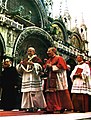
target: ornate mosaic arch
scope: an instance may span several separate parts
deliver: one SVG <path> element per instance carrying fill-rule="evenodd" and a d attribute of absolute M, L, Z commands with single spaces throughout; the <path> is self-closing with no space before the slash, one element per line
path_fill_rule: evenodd
<path fill-rule="evenodd" d="M 48 47 L 53 46 L 53 40 L 51 36 L 45 31 L 42 29 L 38 27 L 32 26 L 34 27 L 28 27 L 20 34 L 15 43 L 13 51 L 13 55 L 12 55 L 16 60 L 17 62 L 21 59 L 25 57 L 26 57 L 26 52 L 28 48 L 28 47 L 33 46 L 36 50 L 36 54 L 38 54 L 41 59 L 45 59 L 43 58 L 47 57 L 46 52 L 48 48 Z"/>
<path fill-rule="evenodd" d="M 56 28 L 57 30 L 57 38 L 61 39 L 60 40 L 60 41 L 64 41 L 64 43 L 67 39 L 67 31 L 63 23 L 60 22 L 56 20 L 52 23 L 52 26 Z"/>
<path fill-rule="evenodd" d="M 41 1 L 39 0 L 8 0 L 7 4 L 7 8 L 10 13 L 13 11 L 14 11 L 20 7 L 18 6 L 23 6 L 24 7 L 24 11 L 23 9 L 21 16 L 29 15 L 29 11 L 33 12 L 32 13 L 31 18 L 31 22 L 33 22 L 36 26 L 41 27 L 43 28 L 47 21 L 47 16 L 43 5 Z"/>
<path fill-rule="evenodd" d="M 71 45 L 75 47 L 76 48 L 80 49 L 81 51 L 83 44 L 82 46 L 82 41 L 80 37 L 77 33 L 74 32 L 71 36 L 71 42 L 70 40 Z"/>

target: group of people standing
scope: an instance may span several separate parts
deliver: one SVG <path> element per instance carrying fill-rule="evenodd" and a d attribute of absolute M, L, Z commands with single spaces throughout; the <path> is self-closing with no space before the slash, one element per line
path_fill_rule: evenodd
<path fill-rule="evenodd" d="M 71 91 L 72 95 L 72 99 L 70 96 L 70 94 L 68 88 L 67 72 L 68 68 L 66 62 L 62 56 L 56 54 L 57 52 L 56 48 L 54 47 L 52 47 L 48 48 L 47 52 L 48 58 L 44 63 L 36 54 L 35 48 L 31 47 L 29 47 L 27 51 L 27 58 L 22 60 L 16 67 L 16 72 L 22 76 L 21 89 L 22 96 L 21 103 L 21 109 L 30 112 L 34 112 L 40 110 L 46 111 L 44 112 L 47 113 L 62 113 L 66 110 L 68 111 L 72 111 L 87 112 L 89 109 L 89 94 L 87 93 L 90 93 L 90 76 L 91 78 L 90 72 L 90 68 L 88 64 L 84 62 L 82 56 L 77 56 L 77 60 L 79 63 L 80 64 L 76 65 L 70 76 L 72 81 L 72 87 Z M 11 85 L 7 85 L 6 80 L 9 81 L 9 79 L 13 79 L 12 80 L 13 83 L 17 78 L 13 76 L 13 78 L 9 78 L 6 75 L 5 70 L 2 72 L 1 81 L 4 81 L 4 84 L 6 84 L 7 87 Z M 5 105 L 1 96 L 1 104 L 4 103 L 3 106 Z M 9 74 L 7 75 L 11 77 L 14 72 L 11 70 L 13 73 Z M 13 87 L 15 90 L 17 87 L 16 83 Z M 2 97 L 4 91 L 3 86 L 2 88 Z M 9 99 L 13 97 L 11 95 Z M 1 87 L 2 85 L 3 82 L 1 82 Z M 5 79 L 4 75 L 5 76 L 7 77 Z M 5 97 L 8 99 L 8 96 Z M 6 108 L 8 109 L 7 105 Z M 2 107 L 3 109 L 5 108 L 3 107 Z"/>

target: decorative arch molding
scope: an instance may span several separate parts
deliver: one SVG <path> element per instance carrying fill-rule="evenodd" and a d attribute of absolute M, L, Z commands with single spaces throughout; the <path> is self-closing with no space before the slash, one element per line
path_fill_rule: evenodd
<path fill-rule="evenodd" d="M 38 27 L 33 26 L 31 27 L 27 27 L 19 36 L 16 40 L 16 41 L 14 45 L 12 56 L 16 58 L 21 56 L 21 59 L 23 55 L 23 58 L 26 53 L 27 49 L 29 46 L 33 46 L 36 50 L 38 55 L 42 58 L 44 58 L 46 55 L 46 51 L 48 48 L 49 47 L 54 45 L 53 43 L 53 41 L 52 37 L 48 34 L 50 33 L 48 33 L 44 30 L 43 29 Z"/>
<path fill-rule="evenodd" d="M 0 32 L 0 74 L 1 76 L 2 66 L 2 61 L 4 57 L 5 49 L 5 43 L 3 38 Z"/>
<path fill-rule="evenodd" d="M 41 21 L 41 28 L 45 28 L 43 27 L 47 24 L 48 20 L 46 12 L 42 2 L 39 0 L 32 0 L 34 1 L 36 5 L 39 10 L 40 17 Z"/>
<path fill-rule="evenodd" d="M 80 44 L 82 44 L 82 40 L 79 34 L 75 32 L 74 31 L 71 35 L 71 39 L 70 44 L 71 42 L 72 46 L 76 47 L 76 48 L 81 50 L 82 49 L 82 45 Z M 72 37 L 73 37 L 77 38 L 73 40 L 75 41 L 72 41 Z"/>
<path fill-rule="evenodd" d="M 0 34 L 0 45 L 1 43 L 0 47 L 1 45 L 0 49 L 2 49 L 2 54 L 4 54 L 6 50 L 5 43 L 4 39 L 1 33 Z"/>

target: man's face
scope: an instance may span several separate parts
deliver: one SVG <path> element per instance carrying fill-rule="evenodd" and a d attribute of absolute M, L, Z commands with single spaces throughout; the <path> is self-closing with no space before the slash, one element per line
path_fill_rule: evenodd
<path fill-rule="evenodd" d="M 52 57 L 54 54 L 55 53 L 51 50 L 53 49 L 48 49 L 47 53 L 49 57 Z"/>
<path fill-rule="evenodd" d="M 10 66 L 11 65 L 11 61 L 4 61 L 3 66 L 5 68 Z"/>
<path fill-rule="evenodd" d="M 76 62 L 81 62 L 83 60 L 81 56 L 77 56 L 76 60 L 78 61 Z"/>
<path fill-rule="evenodd" d="M 31 49 L 28 49 L 27 53 L 30 57 L 31 56 L 35 54 L 35 51 Z"/>

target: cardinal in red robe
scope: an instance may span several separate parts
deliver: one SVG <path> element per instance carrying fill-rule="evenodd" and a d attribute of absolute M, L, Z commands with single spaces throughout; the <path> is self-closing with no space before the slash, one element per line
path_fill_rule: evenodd
<path fill-rule="evenodd" d="M 68 89 L 67 78 L 66 72 L 67 68 L 67 65 L 65 61 L 62 56 L 56 55 L 56 48 L 52 47 L 48 49 L 47 53 L 49 58 L 48 58 L 43 67 L 44 67 L 44 72 L 45 72 L 47 77 L 45 78 L 44 83 L 44 92 L 46 100 L 47 106 L 47 113 L 54 113 L 59 111 L 60 112 L 67 110 L 73 110 L 73 106 L 71 101 L 70 96 Z"/>

